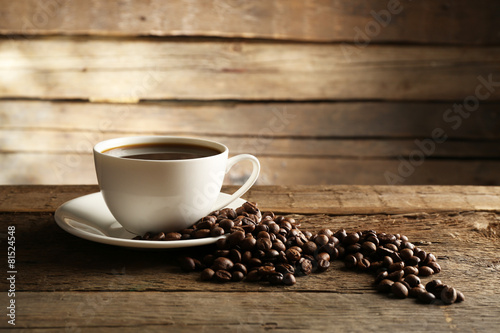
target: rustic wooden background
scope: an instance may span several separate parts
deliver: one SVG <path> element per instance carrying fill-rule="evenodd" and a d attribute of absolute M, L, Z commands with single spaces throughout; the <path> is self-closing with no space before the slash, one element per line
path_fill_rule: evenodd
<path fill-rule="evenodd" d="M 0 184 L 57 184 L 96 183 L 90 147 L 102 139 L 139 134 L 182 135 L 210 138 L 226 143 L 233 154 L 245 152 L 256 154 L 263 164 L 260 184 L 465 184 L 500 185 L 500 2 L 484 0 L 399 1 L 395 0 L 212 0 L 138 1 L 0 0 Z M 226 183 L 239 184 L 248 171 L 245 165 L 231 171 Z M 421 149 L 415 141 L 427 143 Z"/>

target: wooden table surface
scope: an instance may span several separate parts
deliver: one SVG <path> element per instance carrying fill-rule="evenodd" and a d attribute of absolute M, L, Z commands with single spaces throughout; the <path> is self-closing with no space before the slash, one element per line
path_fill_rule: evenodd
<path fill-rule="evenodd" d="M 8 226 L 15 226 L 16 248 L 16 327 L 39 332 L 86 332 L 113 331 L 120 332 L 185 331 L 208 332 L 213 331 L 250 332 L 276 329 L 282 332 L 321 331 L 379 331 L 383 332 L 418 331 L 495 332 L 500 324 L 500 187 L 430 186 L 392 187 L 386 186 L 255 186 L 244 198 L 258 203 L 261 209 L 291 214 L 301 222 L 301 229 L 316 231 L 322 228 L 357 230 L 373 229 L 379 231 L 406 234 L 411 242 L 419 242 L 421 248 L 436 255 L 443 269 L 436 277 L 462 291 L 466 298 L 465 302 L 448 306 L 419 304 L 413 299 L 398 300 L 376 292 L 372 286 L 373 276 L 344 270 L 342 262 L 335 261 L 327 272 L 297 278 L 297 284 L 288 287 L 246 282 L 221 284 L 199 281 L 199 273 L 184 273 L 175 263 L 175 258 L 184 253 L 201 249 L 151 251 L 130 249 L 95 243 L 72 236 L 58 227 L 54 221 L 54 210 L 67 200 L 98 191 L 97 186 L 0 186 L 0 213 L 2 250 L 2 307 L 7 314 L 8 297 L 7 238 Z M 4 313 L 0 329 L 11 328 Z"/>

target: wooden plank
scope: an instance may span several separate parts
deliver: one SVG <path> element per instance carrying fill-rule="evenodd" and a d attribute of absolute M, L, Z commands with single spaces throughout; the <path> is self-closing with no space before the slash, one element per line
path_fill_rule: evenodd
<path fill-rule="evenodd" d="M 419 147 L 415 142 L 422 142 L 422 140 L 416 140 L 341 139 L 281 138 L 252 136 L 240 137 L 226 137 L 199 135 L 195 132 L 180 135 L 217 141 L 226 145 L 232 154 L 250 153 L 261 156 L 306 157 L 355 158 L 385 158 L 401 156 L 408 156 Z M 92 145 L 100 140 L 133 135 L 175 135 L 179 133 L 157 132 L 151 128 L 147 128 L 152 132 L 133 133 L 100 132 L 76 132 L 70 131 L 29 129 L 17 130 L 2 130 L 0 153 L 47 153 L 54 154 L 83 153 L 90 154 L 92 150 Z M 433 148 L 432 158 L 500 159 L 499 141 L 449 141 L 439 144 L 433 143 L 429 149 Z"/>
<path fill-rule="evenodd" d="M 0 214 L 1 224 L 16 225 L 16 241 L 21 250 L 18 257 L 19 267 L 18 277 L 21 282 L 17 287 L 18 291 L 214 291 L 221 290 L 219 284 L 199 283 L 197 273 L 187 274 L 181 271 L 176 262 L 179 255 L 198 255 L 215 250 L 209 246 L 190 249 L 170 250 L 166 257 L 164 252 L 151 252 L 146 258 L 142 251 L 102 245 L 77 238 L 66 233 L 54 223 L 52 214 L 42 213 Z M 467 271 L 481 272 L 484 278 L 498 279 L 495 273 L 488 269 L 488 263 L 496 263 L 500 243 L 493 237 L 499 230 L 497 213 L 452 213 L 385 215 L 370 215 L 329 216 L 321 215 L 293 215 L 304 230 L 316 231 L 322 228 L 357 230 L 371 229 L 388 232 L 406 234 L 412 242 L 422 241 L 427 242 L 423 247 L 426 251 L 435 253 L 444 268 L 438 278 L 456 280 Z M 300 278 L 297 285 L 286 289 L 290 291 L 359 292 L 371 292 L 371 281 L 367 275 L 347 274 L 338 261 L 327 274 Z M 228 284 L 226 291 L 261 291 L 264 284 Z M 476 292 L 481 290 L 483 281 L 464 281 L 469 291 Z M 339 282 L 331 285 L 322 283 L 323 280 Z M 69 248 L 79 248 L 77 253 L 67 252 Z M 82 271 L 86 271 L 85 277 L 75 278 Z M 481 252 L 480 260 L 473 259 L 479 257 L 474 252 Z M 50 271 L 50 279 L 43 272 Z M 137 280 L 138 271 L 142 279 Z M 40 248 L 46 249 L 41 255 Z M 69 253 L 61 256 L 56 253 Z"/>
<path fill-rule="evenodd" d="M 370 186 L 348 185 L 310 186 L 261 186 L 255 185 L 243 196 L 247 200 L 259 203 L 261 209 L 287 213 L 308 214 L 384 214 L 425 213 L 457 211 L 483 211 L 500 212 L 500 188 L 489 186 Z M 3 185 L 0 188 L 0 212 L 53 212 L 63 203 L 74 198 L 99 191 L 96 185 L 85 186 L 79 185 L 52 186 L 44 185 L 13 186 Z M 222 188 L 227 194 L 234 191 L 236 186 L 226 186 Z"/>
<path fill-rule="evenodd" d="M 163 251 L 151 251 L 145 256 L 143 251 L 99 244 L 69 235 L 55 224 L 52 213 L 23 213 L 7 214 L 0 214 L 1 225 L 15 225 L 18 248 L 18 284 L 16 290 L 20 292 L 39 291 L 75 291 L 79 292 L 100 291 L 144 292 L 149 291 L 190 291 L 209 292 L 226 291 L 243 292 L 274 291 L 264 283 L 231 283 L 222 288 L 218 283 L 201 283 L 198 272 L 187 274 L 178 267 L 177 259 L 184 255 L 199 257 L 214 252 L 215 246 L 209 246 Z M 413 242 L 423 242 L 422 249 L 436 255 L 443 271 L 434 277 L 458 286 L 463 284 L 469 294 L 483 291 L 484 280 L 498 281 L 500 277 L 489 267 L 498 265 L 500 243 L 496 234 L 500 231 L 499 214 L 491 212 L 461 213 L 453 211 L 449 213 L 408 213 L 397 215 L 349 215 L 345 216 L 309 215 L 292 215 L 301 225 L 301 230 L 317 231 L 323 228 L 354 230 L 371 230 L 404 234 Z M 336 261 L 327 273 L 298 278 L 296 286 L 281 289 L 294 292 L 373 293 L 372 277 L 366 274 L 350 273 L 343 269 L 343 263 Z M 469 271 L 482 276 L 481 280 L 470 280 Z M 2 280 L 0 285 L 7 286 L 8 281 Z M 325 283 L 325 281 L 337 281 L 334 283 Z"/>
<path fill-rule="evenodd" d="M 479 0 L 472 3 L 468 1 L 455 1 L 451 3 L 445 0 L 422 2 L 375 0 L 368 3 L 358 0 L 347 2 L 340 0 L 286 0 L 255 0 L 250 2 L 230 1 L 177 0 L 166 3 L 156 1 L 84 2 L 77 2 L 62 0 L 44 2 L 34 0 L 2 1 L 0 3 L 0 34 L 18 34 L 24 37 L 49 34 L 69 34 L 127 36 L 204 36 L 277 39 L 328 42 L 332 41 L 365 42 L 366 38 L 371 42 L 461 43 L 480 44 L 498 44 L 500 33 L 496 20 L 500 14 L 500 7 L 496 1 Z"/>
<path fill-rule="evenodd" d="M 429 159 L 413 167 L 404 168 L 408 163 L 409 156 L 400 157 L 407 162 L 395 159 L 322 158 L 314 157 L 278 157 L 258 156 L 261 163 L 261 171 L 257 184 L 265 185 L 274 184 L 299 185 L 355 184 L 372 185 L 417 185 L 421 184 L 438 185 L 500 185 L 498 170 L 500 166 L 500 160 L 437 160 Z M 60 154 L 14 153 L 0 155 L 0 163 L 2 170 L 0 177 L 0 184 L 95 184 L 96 180 L 92 154 Z M 242 184 L 251 171 L 248 164 L 238 164 L 232 168 L 226 177 L 225 184 Z"/>
<path fill-rule="evenodd" d="M 453 329 L 482 332 L 495 331 L 499 324 L 497 307 L 498 295 L 484 292 L 472 299 L 468 298 L 467 303 L 451 306 L 421 306 L 409 300 L 396 300 L 377 295 L 370 297 L 363 295 L 338 293 L 293 293 L 277 290 L 273 292 L 259 293 L 202 293 L 177 292 L 161 293 L 154 292 L 138 293 L 19 293 L 20 313 L 17 322 L 19 327 L 34 330 L 83 330 L 87 332 L 102 331 L 103 327 L 112 332 L 127 332 L 169 330 L 177 332 L 219 331 L 262 332 L 274 329 L 293 332 L 329 331 L 333 327 L 340 331 L 352 331 L 359 327 L 369 327 L 379 331 L 395 330 L 403 325 L 409 330 L 418 332 L 424 329 L 442 331 Z M 6 321 L 2 321 L 2 327 L 6 327 Z M 411 320 L 406 319 L 411 312 Z"/>
<path fill-rule="evenodd" d="M 172 329 L 189 327 L 199 329 L 223 324 L 228 328 L 269 328 L 289 330 L 327 330 L 335 324 L 336 329 L 349 330 L 354 321 L 381 330 L 393 331 L 394 325 L 407 327 L 418 331 L 422 326 L 446 329 L 450 327 L 466 330 L 488 330 L 499 324 L 498 307 L 499 295 L 484 287 L 486 282 L 496 286 L 500 281 L 498 270 L 500 243 L 497 235 L 500 231 L 499 214 L 490 212 L 447 213 L 424 214 L 327 216 L 323 214 L 310 216 L 293 215 L 301 224 L 301 229 L 314 231 L 323 228 L 357 230 L 371 229 L 407 235 L 412 242 L 424 241 L 422 248 L 436 255 L 443 269 L 436 277 L 466 293 L 466 302 L 452 306 L 418 305 L 412 300 L 396 300 L 377 293 L 373 289 L 372 276 L 346 271 L 338 261 L 327 272 L 299 278 L 296 286 L 280 287 L 257 283 L 238 283 L 218 284 L 199 282 L 197 273 L 185 274 L 174 264 L 176 256 L 199 254 L 200 248 L 169 251 L 140 251 L 92 243 L 67 234 L 56 226 L 51 213 L 0 213 L 0 225 L 16 225 L 18 271 L 16 289 L 17 327 L 46 330 L 80 328 L 86 330 L 98 330 L 100 326 L 131 329 L 167 326 Z M 419 187 L 422 191 L 434 191 L 442 203 L 449 198 L 460 198 L 460 192 L 483 193 L 499 188 L 469 187 L 465 188 Z M 289 194 L 287 187 L 265 189 L 268 196 Z M 42 188 L 12 187 L 14 191 L 32 190 L 43 195 Z M 415 319 L 408 322 L 405 317 L 409 312 Z M 410 194 L 415 189 L 400 188 Z M 89 188 L 73 187 L 81 192 Z M 4 288 L 7 282 L 1 279 L 0 284 Z M 350 187 L 362 194 L 361 188 Z M 2 322 L 0 327 L 7 327 L 6 322 Z M 364 205 L 370 205 L 369 198 Z"/>
<path fill-rule="evenodd" d="M 431 138 L 435 128 L 442 128 L 449 139 L 500 140 L 500 103 L 482 103 L 477 110 L 469 114 L 467 118 L 450 119 L 449 110 L 453 108 L 453 102 L 436 103 L 420 102 L 401 103 L 387 102 L 288 103 L 195 102 L 151 102 L 135 104 L 116 104 L 69 102 L 10 100 L 0 100 L 0 129 L 3 133 L 7 130 L 56 130 L 68 135 L 83 135 L 88 147 L 102 139 L 107 132 L 119 135 L 146 134 L 176 134 L 227 137 L 255 136 L 269 138 L 308 138 L 317 139 L 340 138 L 345 139 L 398 138 L 402 139 Z M 2 134 L 3 140 L 10 140 L 6 135 Z M 3 142 L 0 148 L 4 148 L 7 143 Z M 82 149 L 74 147 L 68 150 Z"/>
<path fill-rule="evenodd" d="M 491 101 L 500 99 L 499 78 L 494 74 L 500 71 L 500 47 L 468 47 L 370 45 L 348 56 L 344 45 L 331 45 L 249 42 L 222 42 L 218 40 L 198 42 L 186 41 L 165 42 L 154 39 L 114 39 L 62 38 L 54 37 L 29 40 L 4 40 L 0 42 L 0 98 L 87 99 L 94 101 L 117 101 L 128 102 L 149 99 L 179 99 L 202 100 L 227 99 L 262 100 L 356 100 L 443 100 L 462 102 L 470 96 L 478 95 L 485 100 Z M 484 87 L 483 81 L 492 81 Z"/>

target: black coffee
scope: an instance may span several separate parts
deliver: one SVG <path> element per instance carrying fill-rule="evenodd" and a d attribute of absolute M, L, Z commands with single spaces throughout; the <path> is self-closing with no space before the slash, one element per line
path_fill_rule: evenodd
<path fill-rule="evenodd" d="M 130 159 L 153 160 L 179 160 L 200 158 L 215 155 L 222 152 L 210 147 L 186 144 L 174 144 L 176 143 L 168 144 L 159 143 L 157 144 L 140 144 L 123 146 L 110 149 L 103 151 L 103 153 L 114 156 Z"/>

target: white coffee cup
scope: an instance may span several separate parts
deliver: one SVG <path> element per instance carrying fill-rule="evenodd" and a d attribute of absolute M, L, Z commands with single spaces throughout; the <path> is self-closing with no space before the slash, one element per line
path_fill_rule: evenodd
<path fill-rule="evenodd" d="M 211 211 L 223 208 L 244 194 L 257 180 L 260 170 L 260 165 L 257 158 L 247 153 L 228 158 L 228 148 L 224 145 L 213 141 L 191 138 L 164 136 L 142 136 L 140 137 L 128 137 L 106 140 L 95 145 L 93 151 L 98 182 L 105 202 L 111 213 L 124 228 L 137 235 L 143 235 L 147 232 L 168 232 L 181 230 L 190 226 L 204 216 L 208 215 Z M 176 160 L 150 160 L 125 158 L 103 153 L 115 148 L 143 144 L 179 144 L 200 146 L 215 149 L 218 153 L 206 157 Z M 252 162 L 253 170 L 246 182 L 234 193 L 221 202 L 214 206 L 219 195 L 225 175 L 233 165 L 244 160 Z"/>

